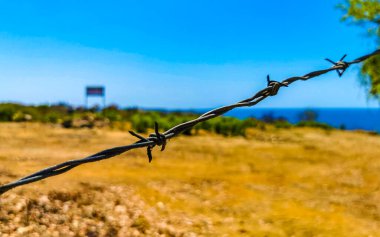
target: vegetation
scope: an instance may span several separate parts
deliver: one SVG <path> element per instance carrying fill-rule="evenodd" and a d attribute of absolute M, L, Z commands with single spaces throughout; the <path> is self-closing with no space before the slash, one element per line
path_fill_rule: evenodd
<path fill-rule="evenodd" d="M 301 121 L 295 126 L 302 127 L 309 127 L 320 128 L 326 130 L 330 130 L 334 128 L 329 125 L 325 123 L 322 123 L 314 121 Z"/>
<path fill-rule="evenodd" d="M 7 122 L 11 121 L 20 122 L 31 121 L 47 123 L 60 124 L 65 128 L 96 127 L 103 127 L 108 126 L 120 129 L 132 129 L 140 133 L 147 133 L 149 129 L 153 128 L 155 121 L 159 123 L 161 129 L 166 130 L 180 123 L 196 118 L 196 114 L 177 112 L 145 111 L 134 108 L 120 109 L 116 106 L 110 106 L 102 110 L 95 108 L 86 109 L 82 107 L 74 108 L 72 106 L 61 104 L 49 106 L 45 105 L 39 106 L 25 106 L 17 104 L 9 104 L 0 104 L 0 121 Z M 258 126 L 259 122 L 253 119 L 248 119 L 243 121 L 235 118 L 224 117 L 208 121 L 196 127 L 185 132 L 184 134 L 189 135 L 196 133 L 200 130 L 204 130 L 227 136 L 244 135 L 247 127 L 253 127 Z"/>
<path fill-rule="evenodd" d="M 309 109 L 306 109 L 306 110 L 299 114 L 299 118 L 300 122 L 295 126 L 300 127 L 309 127 L 320 128 L 326 130 L 331 130 L 333 127 L 325 123 L 317 122 L 316 120 L 318 116 L 317 112 L 313 110 Z"/>
<path fill-rule="evenodd" d="M 133 108 L 121 109 L 116 106 L 110 106 L 102 110 L 95 107 L 88 109 L 81 107 L 75 108 L 66 104 L 31 106 L 7 103 L 8 104 L 0 104 L 0 122 L 37 122 L 59 124 L 66 128 L 80 128 L 109 127 L 119 130 L 133 130 L 139 133 L 147 133 L 151 132 L 155 121 L 159 124 L 161 130 L 166 130 L 178 124 L 188 121 L 197 117 L 198 115 L 193 113 L 177 112 L 151 111 L 146 111 Z M 205 131 L 226 136 L 246 136 L 246 132 L 248 128 L 257 128 L 265 130 L 267 126 L 272 126 L 276 128 L 289 128 L 295 126 L 304 126 L 317 127 L 325 129 L 332 128 L 327 125 L 316 122 L 317 114 L 311 110 L 307 110 L 300 115 L 301 122 L 295 125 L 291 124 L 284 117 L 276 118 L 271 114 L 267 114 L 260 119 L 248 118 L 243 120 L 231 117 L 219 117 L 203 122 L 192 128 L 184 132 L 184 135 L 193 135 Z"/>
<path fill-rule="evenodd" d="M 353 23 L 362 27 L 366 29 L 370 37 L 375 38 L 378 46 L 380 46 L 380 1 L 376 0 L 345 0 L 346 1 L 338 6 L 345 12 L 343 20 Z M 363 64 L 361 69 L 362 79 L 364 85 L 369 87 L 369 94 L 378 99 L 380 99 L 380 55 L 367 59 Z"/>
<path fill-rule="evenodd" d="M 316 121 L 316 120 L 318 116 L 317 112 L 313 110 L 309 109 L 306 110 L 299 114 L 299 119 L 302 121 Z"/>

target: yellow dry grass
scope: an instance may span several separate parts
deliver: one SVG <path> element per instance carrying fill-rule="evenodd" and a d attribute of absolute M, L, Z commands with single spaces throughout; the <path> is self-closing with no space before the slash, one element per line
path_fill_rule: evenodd
<path fill-rule="evenodd" d="M 191 137 L 182 136 L 171 140 L 163 153 L 155 149 L 153 162 L 149 165 L 144 149 L 131 151 L 112 159 L 81 166 L 65 174 L 12 190 L 1 196 L 0 234 L 11 236 L 143 236 L 263 236 L 380 236 L 380 136 L 372 135 L 361 132 L 329 131 L 308 128 L 280 129 L 269 128 L 265 131 L 250 130 L 247 138 L 238 137 L 228 138 L 207 134 Z M 131 143 L 136 140 L 126 132 L 106 130 L 69 130 L 49 125 L 4 123 L 0 127 L 0 182 L 4 183 L 45 167 L 71 159 L 84 157 L 107 148 Z M 88 224 L 81 227 L 73 224 L 74 219 L 81 222 L 81 218 L 92 219 L 84 214 L 90 205 L 93 212 L 101 212 L 101 217 Z M 71 208 L 63 212 L 65 204 L 76 205 L 73 201 L 84 199 L 80 195 L 87 194 L 93 198 L 75 206 L 78 215 L 69 219 Z M 55 214 L 59 220 L 53 227 L 38 218 Z M 44 201 L 55 203 L 57 211 L 51 213 L 49 208 L 43 209 Z M 32 215 L 34 208 L 46 213 Z M 120 216 L 123 210 L 127 213 L 124 221 Z M 113 203 L 112 209 L 105 209 L 107 203 Z M 11 208 L 17 206 L 16 211 Z"/>

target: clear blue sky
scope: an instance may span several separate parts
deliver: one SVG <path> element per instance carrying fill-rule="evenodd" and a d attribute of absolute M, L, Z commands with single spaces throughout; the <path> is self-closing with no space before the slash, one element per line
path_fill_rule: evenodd
<path fill-rule="evenodd" d="M 362 29 L 339 22 L 343 12 L 335 8 L 338 0 L 303 1 L 299 0 L 287 1 L 212 0 L 158 1 L 76 1 L 72 0 L 58 1 L 0 1 L 0 102 L 12 101 L 32 104 L 51 103 L 63 101 L 77 105 L 83 104 L 85 85 L 106 85 L 107 102 L 125 106 L 184 108 L 212 107 L 232 103 L 250 96 L 258 90 L 266 86 L 265 76 L 269 74 L 275 79 L 280 80 L 330 66 L 323 58 L 337 59 L 346 52 L 349 60 L 374 50 L 373 41 L 364 37 Z M 341 79 L 334 73 L 306 82 L 299 82 L 281 91 L 279 95 L 263 101 L 259 107 L 376 107 L 378 102 L 368 101 L 364 89 L 358 85 L 357 68 L 353 68 Z"/>

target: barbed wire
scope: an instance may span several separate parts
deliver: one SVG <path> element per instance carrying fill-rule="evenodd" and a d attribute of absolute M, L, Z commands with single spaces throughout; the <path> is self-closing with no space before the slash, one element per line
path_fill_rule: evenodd
<path fill-rule="evenodd" d="M 347 55 L 344 55 L 339 61 L 335 62 L 327 58 L 324 60 L 326 60 L 334 65 L 330 68 L 311 72 L 302 76 L 291 77 L 286 79 L 281 82 L 272 80 L 267 75 L 267 87 L 261 90 L 251 97 L 231 105 L 229 105 L 214 109 L 203 114 L 197 118 L 177 125 L 162 133 L 159 132 L 159 125 L 155 121 L 154 132 L 146 138 L 132 131 L 129 131 L 131 135 L 136 136 L 139 140 L 133 144 L 111 148 L 81 159 L 67 161 L 60 164 L 49 167 L 10 183 L 0 186 L 0 195 L 16 187 L 24 185 L 64 173 L 82 164 L 108 159 L 121 154 L 132 149 L 141 148 L 146 147 L 149 162 L 153 160 L 152 151 L 155 146 L 161 146 L 161 152 L 166 148 L 167 140 L 176 136 L 188 129 L 200 123 L 222 115 L 235 108 L 242 107 L 248 107 L 253 106 L 268 97 L 277 95 L 277 94 L 281 87 L 287 87 L 294 82 L 300 80 L 304 81 L 332 71 L 336 71 L 340 78 L 350 65 L 360 63 L 367 59 L 376 55 L 380 55 L 380 48 L 372 53 L 358 58 L 350 62 L 343 61 Z"/>

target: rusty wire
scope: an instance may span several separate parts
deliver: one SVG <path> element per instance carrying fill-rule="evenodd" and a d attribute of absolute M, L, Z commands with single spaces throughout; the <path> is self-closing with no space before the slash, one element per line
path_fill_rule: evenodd
<path fill-rule="evenodd" d="M 225 106 L 211 110 L 201 115 L 197 118 L 177 125 L 163 133 L 159 133 L 159 128 L 157 123 L 155 123 L 154 132 L 146 138 L 130 130 L 130 134 L 138 138 L 139 141 L 129 145 L 111 148 L 81 159 L 67 161 L 57 165 L 49 167 L 10 183 L 0 186 L 0 195 L 13 188 L 24 185 L 64 173 L 78 166 L 86 163 L 98 161 L 110 158 L 121 154 L 129 150 L 139 148 L 146 147 L 149 163 L 152 159 L 152 149 L 156 146 L 161 146 L 161 151 L 165 150 L 167 140 L 176 136 L 199 123 L 222 115 L 235 108 L 242 107 L 249 107 L 255 105 L 269 96 L 275 96 L 281 87 L 287 87 L 292 83 L 299 80 L 308 80 L 331 71 L 337 71 L 340 78 L 350 65 L 359 63 L 375 55 L 380 55 L 380 48 L 372 53 L 358 58 L 350 62 L 343 61 L 346 56 L 345 54 L 339 61 L 335 62 L 329 59 L 325 59 L 329 62 L 333 64 L 333 66 L 327 69 L 315 71 L 304 75 L 285 79 L 281 82 L 270 80 L 269 74 L 267 77 L 267 87 L 261 90 L 251 97 L 234 104 Z"/>

